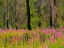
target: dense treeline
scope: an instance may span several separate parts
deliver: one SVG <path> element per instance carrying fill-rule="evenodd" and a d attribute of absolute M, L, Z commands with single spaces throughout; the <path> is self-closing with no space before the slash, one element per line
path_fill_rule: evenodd
<path fill-rule="evenodd" d="M 11 28 L 15 29 L 19 29 L 17 28 L 21 29 L 22 28 L 27 29 L 28 28 L 30 30 L 38 27 L 39 28 L 53 28 L 51 27 L 58 28 L 63 28 L 64 26 L 64 1 L 62 0 L 0 0 L 0 28 L 7 29 Z"/>

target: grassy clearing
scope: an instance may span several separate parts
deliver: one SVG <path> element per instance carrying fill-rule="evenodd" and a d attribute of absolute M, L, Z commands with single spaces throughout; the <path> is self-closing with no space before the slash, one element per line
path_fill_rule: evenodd
<path fill-rule="evenodd" d="M 41 29 L 29 31 L 27 30 L 14 30 L 10 29 L 8 30 L 0 30 L 0 48 L 64 48 L 64 29 L 57 30 L 53 29 Z"/>

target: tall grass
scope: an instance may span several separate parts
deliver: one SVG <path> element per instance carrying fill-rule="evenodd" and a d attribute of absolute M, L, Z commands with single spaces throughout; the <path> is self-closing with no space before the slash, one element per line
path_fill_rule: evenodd
<path fill-rule="evenodd" d="M 28 30 L 12 30 L 14 29 L 4 30 L 0 29 L 0 48 L 64 48 L 64 29 L 39 29 L 30 31 Z"/>

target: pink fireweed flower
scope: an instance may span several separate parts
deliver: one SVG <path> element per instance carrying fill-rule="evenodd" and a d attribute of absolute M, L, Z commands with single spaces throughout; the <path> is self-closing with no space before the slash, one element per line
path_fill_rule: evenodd
<path fill-rule="evenodd" d="M 63 35 L 62 34 L 61 32 L 57 32 L 55 33 L 57 38 L 58 38 Z"/>
<path fill-rule="evenodd" d="M 49 34 L 51 32 L 49 30 L 45 30 L 44 33 L 45 34 Z"/>
<path fill-rule="evenodd" d="M 57 43 L 57 41 L 58 40 L 54 39 L 54 43 Z"/>
<path fill-rule="evenodd" d="M 10 30 L 7 30 L 7 32 L 14 32 L 16 31 L 12 29 L 8 29 Z"/>
<path fill-rule="evenodd" d="M 50 38 L 50 41 L 54 39 L 54 35 L 53 34 Z"/>
<path fill-rule="evenodd" d="M 6 30 L 1 30 L 2 33 L 6 32 L 4 31 Z"/>

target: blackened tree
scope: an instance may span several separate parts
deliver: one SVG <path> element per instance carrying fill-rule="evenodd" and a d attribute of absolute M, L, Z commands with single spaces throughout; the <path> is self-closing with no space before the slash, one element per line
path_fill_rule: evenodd
<path fill-rule="evenodd" d="M 31 30 L 30 19 L 31 18 L 30 13 L 29 1 L 30 0 L 26 0 L 27 9 L 28 21 L 28 30 Z"/>
<path fill-rule="evenodd" d="M 7 29 L 9 29 L 9 21 L 8 10 L 8 0 L 7 1 Z"/>
<path fill-rule="evenodd" d="M 51 0 L 50 1 L 50 28 L 52 28 L 52 11 Z"/>
<path fill-rule="evenodd" d="M 37 0 L 37 12 L 40 19 L 41 16 L 41 0 Z M 38 27 L 41 27 L 41 20 L 39 20 L 38 23 Z"/>

